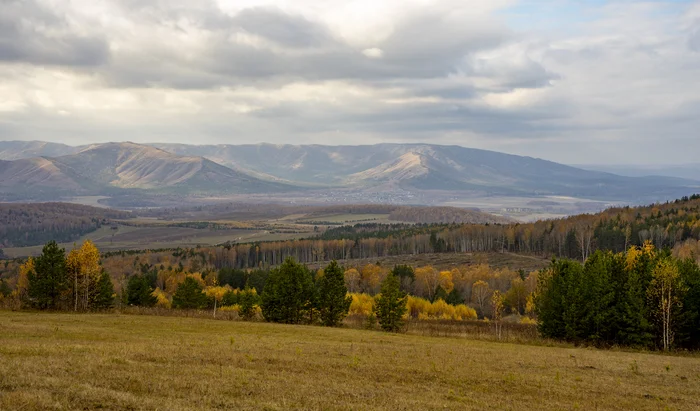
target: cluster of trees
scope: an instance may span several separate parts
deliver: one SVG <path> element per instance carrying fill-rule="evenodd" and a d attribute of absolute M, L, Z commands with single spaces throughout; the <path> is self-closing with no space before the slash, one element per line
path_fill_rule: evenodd
<path fill-rule="evenodd" d="M 38 245 L 53 240 L 60 242 L 71 242 L 86 234 L 94 231 L 115 219 L 126 219 L 132 217 L 128 212 L 106 209 L 74 204 L 59 203 L 12 204 L 0 204 L 0 247 L 20 247 Z"/>
<path fill-rule="evenodd" d="M 320 323 L 327 326 L 338 326 L 348 314 L 353 298 L 348 292 L 345 280 L 345 271 L 334 260 L 326 268 L 315 273 L 290 257 L 280 266 L 268 272 L 260 294 L 246 282 L 245 289 L 235 289 L 228 283 L 222 286 L 213 280 L 215 284 L 208 286 L 200 274 L 185 274 L 183 280 L 177 284 L 171 298 L 158 287 L 154 288 L 152 283 L 153 277 L 149 272 L 132 276 L 129 280 L 124 298 L 126 304 L 141 306 L 158 306 L 170 308 L 194 309 L 213 308 L 215 317 L 217 307 L 232 307 L 244 318 L 252 318 L 258 310 L 266 321 L 291 324 L 305 323 L 309 324 Z M 407 296 L 400 288 L 399 279 L 394 275 L 390 275 L 382 282 L 382 293 L 376 299 L 373 309 L 379 322 L 383 329 L 395 331 L 401 327 L 406 308 Z M 246 276 L 239 277 L 237 271 L 221 270 L 218 277 L 239 284 Z"/>
<path fill-rule="evenodd" d="M 113 284 L 109 276 L 100 266 L 99 253 L 97 249 L 90 241 L 86 241 L 80 248 L 76 248 L 66 255 L 65 249 L 59 247 L 55 241 L 51 241 L 43 247 L 42 254 L 36 259 L 29 258 L 26 262 L 19 267 L 19 274 L 16 287 L 12 295 L 19 303 L 41 309 L 84 311 L 106 309 L 113 306 L 115 296 Z"/>
<path fill-rule="evenodd" d="M 570 260 L 559 260 L 552 263 L 551 267 L 540 275 L 535 301 L 535 308 L 541 334 L 545 337 L 571 341 L 607 345 L 621 345 L 668 349 L 675 347 L 694 349 L 700 348 L 700 269 L 694 260 L 673 258 L 668 250 L 659 252 L 650 242 L 641 247 L 632 247 L 627 252 L 619 253 L 597 251 L 590 256 L 584 264 Z"/>

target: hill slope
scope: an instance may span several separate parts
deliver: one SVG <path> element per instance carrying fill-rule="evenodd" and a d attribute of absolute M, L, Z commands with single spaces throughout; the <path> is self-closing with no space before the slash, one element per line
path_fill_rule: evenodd
<path fill-rule="evenodd" d="M 54 195 L 77 195 L 118 194 L 131 190 L 144 190 L 150 192 L 164 192 L 188 194 L 213 192 L 222 193 L 254 193 L 277 192 L 289 190 L 293 187 L 278 183 L 264 181 L 200 157 L 176 155 L 153 147 L 130 143 L 110 143 L 90 146 L 75 154 L 53 158 L 35 158 L 0 162 L 0 192 L 7 198 L 37 198 Z"/>

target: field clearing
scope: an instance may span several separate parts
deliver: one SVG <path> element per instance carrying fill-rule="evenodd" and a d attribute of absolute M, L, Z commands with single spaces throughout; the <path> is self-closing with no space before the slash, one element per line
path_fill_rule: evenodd
<path fill-rule="evenodd" d="M 412 254 L 382 257 L 342 260 L 337 262 L 346 267 L 360 267 L 365 265 L 378 263 L 385 267 L 393 267 L 397 265 L 407 264 L 416 267 L 421 267 L 430 265 L 437 269 L 446 270 L 465 265 L 486 264 L 493 268 L 508 268 L 512 270 L 522 269 L 527 272 L 539 270 L 546 267 L 551 263 L 551 259 L 541 257 L 508 253 L 500 253 L 491 252 L 487 253 L 436 253 L 412 255 Z M 309 263 L 308 266 L 315 269 L 326 266 L 328 262 Z"/>
<path fill-rule="evenodd" d="M 223 229 L 218 230 L 177 227 L 143 226 L 127 226 L 119 225 L 117 231 L 105 226 L 82 237 L 74 242 L 60 244 L 61 247 L 71 250 L 75 244 L 79 245 L 84 241 L 90 239 L 102 252 L 118 250 L 139 249 L 150 249 L 205 246 L 211 246 L 229 241 L 243 242 L 284 240 L 293 239 L 309 235 L 309 233 L 275 233 L 263 230 Z M 39 256 L 44 245 L 39 246 L 3 248 L 4 253 L 9 257 Z"/>
<path fill-rule="evenodd" d="M 306 216 L 297 220 L 299 223 L 318 222 L 343 223 L 348 224 L 354 224 L 362 222 L 381 223 L 387 224 L 392 223 L 397 223 L 397 222 L 389 220 L 389 214 L 353 214 L 349 213 L 347 214 L 336 214 L 320 215 Z"/>
<path fill-rule="evenodd" d="M 205 409 L 535 409 L 539 410 L 584 409 L 692 410 L 700 408 L 700 358 L 671 356 L 645 353 L 521 345 L 460 339 L 387 334 L 373 331 L 207 320 L 187 318 L 95 314 L 89 315 L 2 312 L 0 316 L 0 409 L 166 409 L 170 410 Z"/>

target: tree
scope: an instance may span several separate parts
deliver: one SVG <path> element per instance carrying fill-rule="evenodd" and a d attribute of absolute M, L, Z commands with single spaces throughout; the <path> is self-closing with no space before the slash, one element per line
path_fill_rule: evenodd
<path fill-rule="evenodd" d="M 206 297 L 203 292 L 203 286 L 193 277 L 188 275 L 183 282 L 179 284 L 173 296 L 172 304 L 174 308 L 187 309 L 197 309 L 203 307 L 206 303 Z"/>
<path fill-rule="evenodd" d="M 207 287 L 204 291 L 207 297 L 212 298 L 214 303 L 213 313 L 213 317 L 216 318 L 217 304 L 221 302 L 228 291 L 230 291 L 230 287 L 214 286 L 210 286 L 212 287 Z"/>
<path fill-rule="evenodd" d="M 324 270 L 323 275 L 318 281 L 319 300 L 318 305 L 320 313 L 321 321 L 325 326 L 336 326 L 342 322 L 349 310 L 352 299 L 347 293 L 347 288 L 345 285 L 344 274 L 342 269 L 334 259 Z"/>
<path fill-rule="evenodd" d="M 407 310 L 407 303 L 408 297 L 400 288 L 400 283 L 398 277 L 390 273 L 383 282 L 381 286 L 381 293 L 376 299 L 374 307 L 374 312 L 380 325 L 383 330 L 391 332 L 397 332 L 404 326 L 403 317 Z"/>
<path fill-rule="evenodd" d="M 72 288 L 75 312 L 79 309 L 85 310 L 89 310 L 94 302 L 98 292 L 97 285 L 100 280 L 102 270 L 100 266 L 100 252 L 90 240 L 86 240 L 81 247 L 71 250 L 66 259 L 66 264 L 69 278 Z"/>
<path fill-rule="evenodd" d="M 492 293 L 488 283 L 482 280 L 478 280 L 473 284 L 472 289 L 472 301 L 478 306 L 480 315 L 484 317 L 484 309 L 488 300 Z"/>
<path fill-rule="evenodd" d="M 254 317 L 255 313 L 255 306 L 259 304 L 259 299 L 256 290 L 251 288 L 247 284 L 244 290 L 240 293 L 239 300 L 239 313 L 240 317 L 246 320 L 250 320 Z"/>
<path fill-rule="evenodd" d="M 113 307 L 114 303 L 114 299 L 115 295 L 114 288 L 112 281 L 109 275 L 103 270 L 101 274 L 100 278 L 96 285 L 97 293 L 94 302 L 93 308 L 98 309 L 108 309 Z"/>
<path fill-rule="evenodd" d="M 130 305 L 152 307 L 157 303 L 157 299 L 153 294 L 154 289 L 152 288 L 150 282 L 144 277 L 139 275 L 130 276 L 127 286 L 126 303 Z"/>
<path fill-rule="evenodd" d="M 31 257 L 29 257 L 26 262 L 20 265 L 19 269 L 19 273 L 17 282 L 16 287 L 12 294 L 13 296 L 20 305 L 27 300 L 27 295 L 29 284 L 29 273 L 35 273 L 35 260 Z"/>
<path fill-rule="evenodd" d="M 525 287 L 524 282 L 521 278 L 515 278 L 511 283 L 511 287 L 506 293 L 504 297 L 507 305 L 510 309 L 512 313 L 519 314 L 524 314 L 527 301 L 527 291 Z"/>
<path fill-rule="evenodd" d="M 497 337 L 500 341 L 502 330 L 502 324 L 501 324 L 504 307 L 504 298 L 501 294 L 499 290 L 495 290 L 491 297 L 491 301 L 493 314 L 493 319 L 495 324 Z"/>
<path fill-rule="evenodd" d="M 440 273 L 431 266 L 424 266 L 415 270 L 416 288 L 419 290 L 418 295 L 426 298 L 432 301 L 436 290 L 440 282 Z"/>
<path fill-rule="evenodd" d="M 675 332 L 675 328 L 680 309 L 682 305 L 682 300 L 686 289 L 681 280 L 678 268 L 670 259 L 662 259 L 657 264 L 653 271 L 653 276 L 648 291 L 650 302 L 652 312 L 657 320 L 661 329 L 662 348 L 667 351 L 672 347 Z"/>
<path fill-rule="evenodd" d="M 292 324 L 297 324 L 308 318 L 313 307 L 314 285 L 311 272 L 307 268 L 290 257 L 286 259 L 282 265 L 271 272 L 261 296 L 262 300 L 261 307 L 264 318 L 268 321 Z"/>
<path fill-rule="evenodd" d="M 448 294 L 446 299 L 445 300 L 448 304 L 453 305 L 457 305 L 464 304 L 464 299 L 457 289 L 453 288 L 451 292 Z"/>
<path fill-rule="evenodd" d="M 395 265 L 391 272 L 399 278 L 401 286 L 402 291 L 408 293 L 412 291 L 415 280 L 415 272 L 412 266 L 408 265 Z"/>
<path fill-rule="evenodd" d="M 41 256 L 37 258 L 34 272 L 28 272 L 28 296 L 33 305 L 41 309 L 57 309 L 61 308 L 65 292 L 68 288 L 66 272 L 66 268 L 65 249 L 59 248 L 58 244 L 54 241 L 50 241 L 43 248 Z"/>

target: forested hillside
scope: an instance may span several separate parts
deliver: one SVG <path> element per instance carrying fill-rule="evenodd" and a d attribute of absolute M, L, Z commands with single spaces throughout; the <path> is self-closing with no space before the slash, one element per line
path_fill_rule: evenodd
<path fill-rule="evenodd" d="M 61 242 L 67 242 L 74 241 L 86 234 L 96 230 L 114 219 L 125 219 L 130 218 L 131 214 L 127 212 L 66 203 L 0 204 L 0 249 L 4 247 L 19 247 L 39 244 L 54 240 Z"/>
<path fill-rule="evenodd" d="M 205 252 L 215 265 L 241 268 L 280 264 L 285 258 L 291 256 L 302 262 L 308 263 L 320 261 L 380 257 L 392 255 L 450 252 L 512 252 L 579 259 L 584 260 L 596 250 L 624 251 L 633 245 L 641 246 L 648 240 L 659 249 L 679 246 L 688 240 L 700 240 L 700 194 L 671 202 L 641 207 L 612 208 L 597 214 L 576 216 L 563 219 L 540 221 L 529 224 L 465 224 L 413 226 L 370 224 L 359 224 L 353 227 L 340 227 L 326 232 L 314 239 L 246 244 L 229 244 L 224 249 L 216 248 Z"/>

